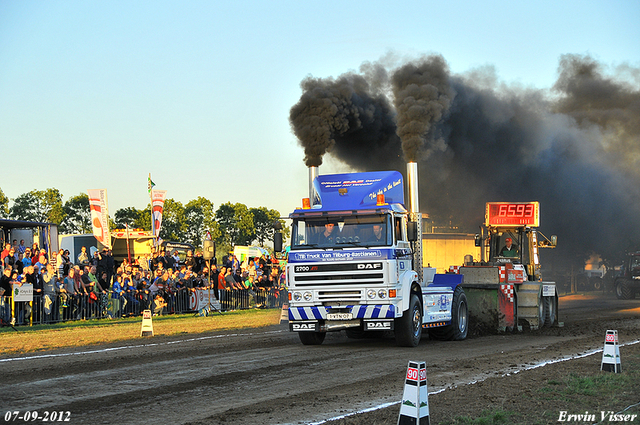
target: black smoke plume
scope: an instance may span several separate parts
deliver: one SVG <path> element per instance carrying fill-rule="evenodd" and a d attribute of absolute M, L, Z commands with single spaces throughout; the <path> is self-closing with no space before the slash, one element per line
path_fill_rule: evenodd
<path fill-rule="evenodd" d="M 640 72 L 628 65 L 607 73 L 604 66 L 588 56 L 565 55 L 560 58 L 557 81 L 551 91 L 511 87 L 498 81 L 491 69 L 478 70 L 462 75 L 451 74 L 442 56 L 429 56 L 389 70 L 378 64 L 363 66 L 360 73 L 349 73 L 334 79 L 304 79 L 301 99 L 291 110 L 291 125 L 305 151 L 306 165 L 319 165 L 326 152 L 359 171 L 389 169 L 404 171 L 404 159 L 419 161 L 421 210 L 429 214 L 436 223 L 454 223 L 463 231 L 475 233 L 483 220 L 484 206 L 487 201 L 539 201 L 541 206 L 541 230 L 546 234 L 558 234 L 560 252 L 578 257 L 594 252 L 611 259 L 628 249 L 640 247 Z"/>

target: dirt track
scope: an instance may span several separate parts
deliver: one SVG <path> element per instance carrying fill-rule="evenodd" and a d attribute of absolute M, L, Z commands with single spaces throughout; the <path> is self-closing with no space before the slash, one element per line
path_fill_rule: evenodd
<path fill-rule="evenodd" d="M 342 332 L 328 335 L 322 346 L 301 346 L 296 335 L 288 332 L 286 324 L 246 331 L 166 338 L 148 338 L 110 346 L 91 347 L 84 350 L 64 350 L 20 357 L 6 356 L 0 359 L 3 371 L 0 387 L 0 414 L 8 410 L 71 411 L 71 423 L 111 424 L 116 423 L 138 424 L 159 423 L 184 424 L 275 424 L 315 422 L 389 402 L 397 402 L 402 395 L 404 374 L 409 360 L 427 361 L 429 392 L 494 376 L 545 360 L 567 357 L 602 347 L 606 329 L 618 329 L 622 342 L 640 339 L 640 299 L 619 302 L 612 295 L 562 296 L 559 311 L 564 327 L 524 333 L 474 337 L 458 342 L 441 342 L 424 339 L 418 348 L 397 348 L 392 339 L 349 340 Z M 491 398 L 491 388 L 483 388 L 482 395 Z"/>

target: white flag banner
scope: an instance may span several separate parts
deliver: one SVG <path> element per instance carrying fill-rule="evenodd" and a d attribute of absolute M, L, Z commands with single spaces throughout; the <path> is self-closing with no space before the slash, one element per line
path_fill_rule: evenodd
<path fill-rule="evenodd" d="M 111 239 L 109 227 L 107 200 L 107 193 L 106 189 L 92 189 L 87 191 L 89 199 L 93 233 L 99 243 L 110 249 L 111 249 Z"/>
<path fill-rule="evenodd" d="M 151 190 L 152 206 L 152 215 L 154 236 L 158 239 L 162 221 L 163 209 L 166 196 L 166 191 L 156 190 Z"/>

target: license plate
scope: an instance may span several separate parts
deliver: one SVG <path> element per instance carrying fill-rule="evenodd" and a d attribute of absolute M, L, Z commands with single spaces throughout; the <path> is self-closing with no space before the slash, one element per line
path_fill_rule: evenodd
<path fill-rule="evenodd" d="M 352 313 L 328 313 L 327 316 L 327 320 L 352 320 L 353 316 Z"/>

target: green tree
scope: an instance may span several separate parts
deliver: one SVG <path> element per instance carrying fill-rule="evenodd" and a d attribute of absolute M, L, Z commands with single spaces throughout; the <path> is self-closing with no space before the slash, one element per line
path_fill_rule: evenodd
<path fill-rule="evenodd" d="M 60 225 L 65 216 L 62 200 L 62 196 L 58 189 L 49 188 L 43 191 L 33 190 L 27 193 L 21 195 L 16 198 L 10 210 L 10 217 L 14 219 L 21 220 L 43 222 L 51 222 Z"/>
<path fill-rule="evenodd" d="M 133 207 L 125 207 L 127 208 L 122 208 L 116 211 L 114 215 L 114 228 L 120 229 L 124 229 L 128 226 L 130 229 L 139 228 L 150 230 L 150 219 L 148 216 L 146 222 L 143 217 L 146 211 L 137 209 Z M 143 226 L 148 223 L 148 227 Z"/>
<path fill-rule="evenodd" d="M 225 244 L 232 246 L 239 245 L 249 245 L 255 238 L 255 229 L 253 221 L 253 216 L 246 205 L 240 203 L 232 204 L 229 202 L 220 206 L 216 212 L 216 220 L 219 226 L 220 233 L 218 243 Z"/>
<path fill-rule="evenodd" d="M 184 209 L 184 215 L 186 227 L 185 234 L 185 241 L 197 247 L 201 247 L 207 230 L 211 232 L 213 241 L 219 236 L 218 225 L 215 219 L 216 217 L 212 202 L 203 197 L 199 197 L 187 203 Z"/>
<path fill-rule="evenodd" d="M 257 208 L 252 208 L 248 211 L 252 212 L 255 231 L 255 239 L 258 241 L 259 245 L 263 247 L 265 241 L 273 241 L 275 230 L 273 226 L 275 221 L 280 221 L 283 226 L 283 231 L 286 231 L 283 220 L 280 220 L 280 214 L 277 210 L 269 209 L 265 207 L 261 207 Z"/>
<path fill-rule="evenodd" d="M 9 213 L 9 209 L 8 206 L 9 202 L 9 198 L 5 195 L 1 188 L 0 189 L 0 218 L 8 217 Z"/>
<path fill-rule="evenodd" d="M 186 229 L 187 226 L 185 222 L 185 207 L 179 202 L 170 198 L 165 200 L 163 210 L 163 214 L 159 237 L 166 241 L 181 241 L 185 239 Z"/>
<path fill-rule="evenodd" d="M 60 227 L 62 233 L 69 233 L 80 234 L 91 233 L 92 229 L 90 208 L 88 195 L 85 192 L 71 198 L 64 204 L 63 209 L 65 215 Z"/>

